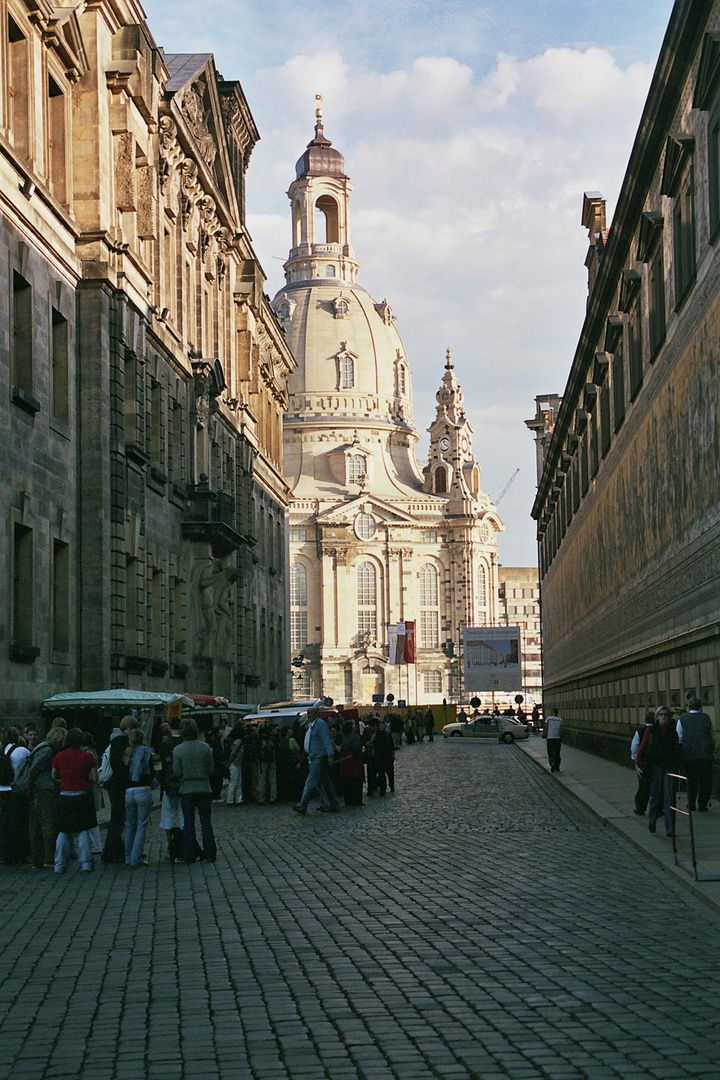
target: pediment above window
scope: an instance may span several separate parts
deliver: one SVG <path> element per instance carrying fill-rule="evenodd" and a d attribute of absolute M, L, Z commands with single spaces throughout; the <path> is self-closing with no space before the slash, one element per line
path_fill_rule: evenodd
<path fill-rule="evenodd" d="M 678 134 L 669 136 L 666 143 L 666 152 L 660 194 L 668 196 L 674 196 L 685 166 L 694 149 L 695 141 L 692 136 Z"/>
<path fill-rule="evenodd" d="M 704 38 L 693 99 L 693 109 L 708 110 L 712 104 L 720 89 L 720 34 L 714 33 L 707 33 Z"/>
<path fill-rule="evenodd" d="M 664 221 L 661 211 L 646 211 L 642 213 L 638 244 L 638 261 L 647 262 L 662 232 Z"/>

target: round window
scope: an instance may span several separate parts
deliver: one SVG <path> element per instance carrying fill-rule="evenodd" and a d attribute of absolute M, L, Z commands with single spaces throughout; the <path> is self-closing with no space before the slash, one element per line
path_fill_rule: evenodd
<path fill-rule="evenodd" d="M 355 532 L 359 539 L 364 540 L 371 540 L 375 535 L 377 528 L 377 524 L 372 515 L 362 513 L 357 516 L 355 520 Z"/>

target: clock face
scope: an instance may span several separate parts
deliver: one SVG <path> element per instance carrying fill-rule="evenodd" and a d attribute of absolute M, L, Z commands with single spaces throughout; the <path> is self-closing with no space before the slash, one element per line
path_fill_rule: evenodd
<path fill-rule="evenodd" d="M 439 444 L 441 451 L 445 452 L 449 450 L 450 446 L 450 442 L 449 437 L 445 436 L 440 439 Z"/>

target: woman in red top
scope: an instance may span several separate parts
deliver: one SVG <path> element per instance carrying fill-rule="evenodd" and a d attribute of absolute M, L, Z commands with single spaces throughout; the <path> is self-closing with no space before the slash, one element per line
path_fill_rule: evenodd
<path fill-rule="evenodd" d="M 57 821 L 59 831 L 56 843 L 54 869 L 57 874 L 65 872 L 73 850 L 73 835 L 78 833 L 78 853 L 82 871 L 92 871 L 94 867 L 90 831 L 97 823 L 93 794 L 93 786 L 97 781 L 96 761 L 93 755 L 81 749 L 84 737 L 83 730 L 73 727 L 67 732 L 65 748 L 54 757 L 52 768 L 52 778 L 60 781 L 60 791 Z"/>

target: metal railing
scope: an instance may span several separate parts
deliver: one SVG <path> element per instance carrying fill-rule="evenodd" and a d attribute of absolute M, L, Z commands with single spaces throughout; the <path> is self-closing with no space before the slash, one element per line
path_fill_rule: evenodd
<path fill-rule="evenodd" d="M 684 781 L 687 787 L 687 777 L 680 774 L 667 773 L 666 778 L 668 803 L 671 811 L 671 829 L 673 852 L 675 866 L 679 865 L 678 858 L 677 839 L 675 823 L 677 814 L 688 818 L 692 866 L 695 881 L 720 881 L 720 874 L 699 874 L 697 864 L 695 837 L 693 822 L 693 813 L 690 807 L 686 810 L 673 804 L 673 786 L 671 782 L 675 779 L 678 783 L 675 787 L 675 797 L 679 788 L 680 781 Z"/>

